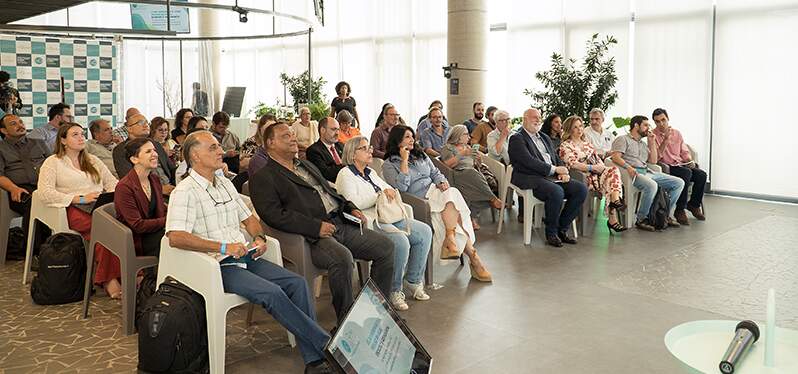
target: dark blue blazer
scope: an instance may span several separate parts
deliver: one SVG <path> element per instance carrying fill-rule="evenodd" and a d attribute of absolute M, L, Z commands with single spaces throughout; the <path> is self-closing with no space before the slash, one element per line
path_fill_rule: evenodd
<path fill-rule="evenodd" d="M 511 178 L 511 182 L 515 185 L 523 189 L 534 189 L 548 177 L 551 169 L 549 164 L 545 162 L 543 156 L 524 129 L 521 128 L 509 137 L 508 151 L 510 162 L 514 169 Z M 554 166 L 562 166 L 563 164 L 559 157 L 556 149 L 555 149 L 549 136 L 541 132 L 539 133 L 550 156 Z"/>

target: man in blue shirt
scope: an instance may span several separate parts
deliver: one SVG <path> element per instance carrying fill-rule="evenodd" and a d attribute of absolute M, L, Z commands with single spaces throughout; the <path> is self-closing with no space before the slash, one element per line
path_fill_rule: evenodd
<path fill-rule="evenodd" d="M 485 110 L 483 103 L 479 102 L 475 102 L 472 107 L 473 117 L 467 120 L 463 123 L 467 128 L 470 135 L 473 131 L 482 120 L 484 118 Z"/>
<path fill-rule="evenodd" d="M 43 140 L 49 151 L 51 154 L 53 151 L 57 134 L 61 124 L 66 123 L 73 122 L 74 120 L 70 106 L 63 103 L 58 103 L 51 107 L 48 112 L 48 117 L 49 121 L 45 126 L 39 127 L 31 131 L 28 137 L 32 139 L 38 139 Z"/>
<path fill-rule="evenodd" d="M 569 172 L 554 150 L 551 140 L 548 135 L 540 132 L 541 124 L 541 113 L 536 107 L 524 111 L 523 122 L 523 128 L 510 136 L 508 150 L 510 161 L 514 169 L 511 182 L 522 189 L 532 189 L 535 197 L 544 202 L 545 214 L 544 219 L 547 244 L 557 247 L 561 247 L 563 242 L 570 244 L 576 244 L 576 239 L 568 237 L 566 233 L 572 222 L 576 218 L 587 195 L 587 188 L 584 183 L 577 181 L 570 181 Z M 563 206 L 563 199 L 568 200 Z"/>
<path fill-rule="evenodd" d="M 449 126 L 444 121 L 442 111 L 437 108 L 433 108 L 429 113 L 427 120 L 432 124 L 420 134 L 419 133 L 420 143 L 425 153 L 431 157 L 439 157 L 441 149 L 446 143 L 449 133 Z"/>

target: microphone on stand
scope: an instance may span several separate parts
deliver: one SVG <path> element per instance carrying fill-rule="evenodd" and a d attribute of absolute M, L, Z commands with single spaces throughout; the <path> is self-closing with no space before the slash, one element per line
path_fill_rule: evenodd
<path fill-rule="evenodd" d="M 730 374 L 734 373 L 736 367 L 742 360 L 748 352 L 750 348 L 758 339 L 760 335 L 759 328 L 753 321 L 745 320 L 739 323 L 735 329 L 736 333 L 733 339 L 729 345 L 719 365 L 720 371 L 724 374 Z"/>

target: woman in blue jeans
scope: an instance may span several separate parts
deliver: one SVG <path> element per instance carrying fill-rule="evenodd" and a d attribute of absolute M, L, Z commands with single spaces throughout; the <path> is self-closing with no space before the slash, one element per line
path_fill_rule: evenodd
<path fill-rule="evenodd" d="M 390 301 L 397 310 L 409 310 L 403 290 L 403 277 L 410 295 L 417 300 L 430 300 L 429 295 L 424 291 L 423 277 L 426 267 L 426 260 L 431 247 L 432 231 L 428 225 L 411 217 L 392 224 L 379 223 L 376 218 L 376 204 L 379 193 L 383 193 L 388 199 L 393 200 L 399 193 L 378 176 L 374 170 L 368 167 L 372 160 L 372 149 L 366 137 L 357 136 L 346 142 L 343 152 L 342 162 L 345 166 L 339 173 L 336 180 L 336 188 L 338 192 L 357 206 L 375 227 L 379 229 L 393 241 L 395 250 L 394 273 L 391 289 Z M 407 234 L 408 223 L 410 230 Z"/>

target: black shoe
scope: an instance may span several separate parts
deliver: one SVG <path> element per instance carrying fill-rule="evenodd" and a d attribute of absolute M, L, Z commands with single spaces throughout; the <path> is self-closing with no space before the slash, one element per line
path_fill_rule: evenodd
<path fill-rule="evenodd" d="M 567 232 L 563 231 L 562 231 L 558 233 L 558 237 L 561 241 L 561 242 L 569 244 L 577 244 L 577 240 L 573 238 L 569 237 L 568 238 Z"/>
<path fill-rule="evenodd" d="M 649 223 L 648 219 L 643 219 L 635 223 L 635 225 L 638 229 L 651 232 L 655 232 L 656 230 L 654 226 Z"/>
<path fill-rule="evenodd" d="M 617 201 L 615 202 L 610 202 L 609 205 L 610 208 L 618 210 L 624 210 L 626 207 L 625 203 L 622 198 Z"/>
<path fill-rule="evenodd" d="M 547 244 L 556 247 L 561 247 L 563 246 L 562 242 L 558 236 L 554 235 L 548 235 L 547 234 L 546 239 Z"/>
<path fill-rule="evenodd" d="M 622 232 L 627 230 L 628 229 L 619 223 L 621 222 L 616 222 L 615 224 L 611 224 L 608 220 L 606 224 L 611 235 L 612 231 L 618 232 Z"/>
<path fill-rule="evenodd" d="M 524 221 L 524 219 L 523 214 L 519 214 L 517 218 L 517 222 L 519 223 L 523 223 Z"/>
<path fill-rule="evenodd" d="M 329 366 L 326 361 L 320 360 L 319 361 L 315 361 L 306 365 L 304 373 L 307 374 L 334 374 L 335 372 Z"/>

